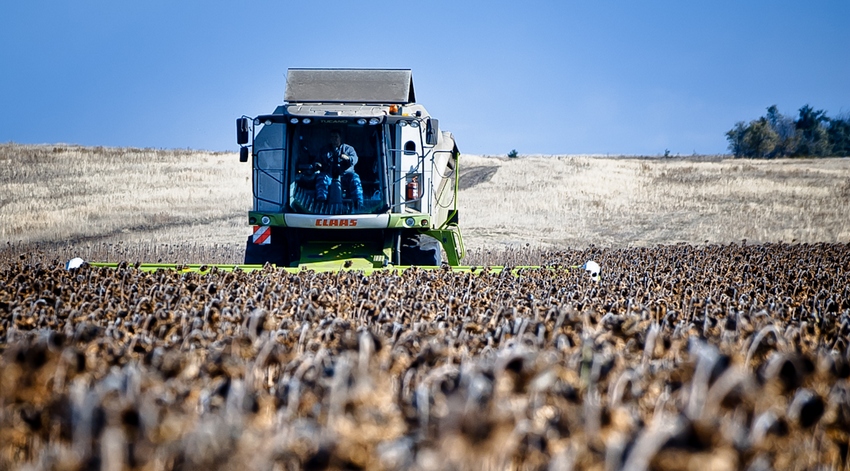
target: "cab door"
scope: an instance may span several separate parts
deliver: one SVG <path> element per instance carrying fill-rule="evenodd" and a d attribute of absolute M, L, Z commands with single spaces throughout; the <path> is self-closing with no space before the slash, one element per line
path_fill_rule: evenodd
<path fill-rule="evenodd" d="M 254 211 L 277 213 L 283 212 L 284 204 L 284 186 L 286 143 L 286 123 L 265 123 L 255 138 L 254 144 L 253 179 Z"/>

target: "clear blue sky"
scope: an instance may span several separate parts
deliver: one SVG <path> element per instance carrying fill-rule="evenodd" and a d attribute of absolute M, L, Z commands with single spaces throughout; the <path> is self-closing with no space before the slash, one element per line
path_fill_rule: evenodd
<path fill-rule="evenodd" d="M 412 68 L 417 97 L 455 136 L 462 152 L 504 154 L 515 148 L 522 154 L 605 153 L 618 154 L 725 153 L 725 133 L 736 121 L 756 119 L 773 103 L 790 116 L 806 103 L 833 116 L 850 111 L 850 0 L 812 1 L 759 0 L 753 1 L 422 1 L 75 1 L 10 0 L 0 5 L 0 142 L 236 150 L 234 121 L 237 116 L 270 113 L 283 98 L 287 67 Z"/>

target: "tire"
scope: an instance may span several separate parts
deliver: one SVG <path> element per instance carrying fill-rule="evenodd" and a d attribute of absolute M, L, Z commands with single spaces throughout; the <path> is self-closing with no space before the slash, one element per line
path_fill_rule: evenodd
<path fill-rule="evenodd" d="M 441 258 L 441 246 L 438 240 L 425 234 L 414 234 L 410 235 L 402 235 L 402 240 L 400 252 L 400 265 L 425 266 L 440 266 L 442 261 Z"/>
<path fill-rule="evenodd" d="M 252 235 L 247 240 L 244 260 L 244 264 L 249 265 L 263 265 L 268 262 L 282 268 L 289 265 L 289 260 L 285 240 L 274 240 L 278 238 L 282 239 L 282 237 L 273 233 L 271 244 L 262 245 L 254 244 Z"/>

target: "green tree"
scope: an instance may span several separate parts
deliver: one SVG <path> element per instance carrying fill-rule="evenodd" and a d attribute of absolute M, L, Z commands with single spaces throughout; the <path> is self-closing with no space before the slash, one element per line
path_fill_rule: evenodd
<path fill-rule="evenodd" d="M 776 105 L 771 105 L 767 110 L 766 118 L 770 126 L 777 135 L 778 140 L 771 157 L 783 157 L 793 155 L 799 145 L 800 133 L 796 128 L 793 118 L 781 114 Z"/>
<path fill-rule="evenodd" d="M 778 135 L 772 128 L 766 118 L 763 117 L 759 119 L 751 122 L 744 137 L 744 144 L 747 156 L 752 157 L 764 158 L 772 156 L 775 149 L 779 141 Z"/>
<path fill-rule="evenodd" d="M 830 155 L 846 157 L 850 155 L 850 114 L 845 115 L 847 116 L 830 119 L 827 134 L 831 152 Z"/>
<path fill-rule="evenodd" d="M 799 110 L 799 116 L 795 123 L 795 127 L 800 133 L 799 138 L 800 140 L 794 155 L 801 156 L 825 156 L 830 153 L 830 149 L 827 129 L 825 124 L 830 121 L 823 110 L 815 110 L 807 104 Z"/>
<path fill-rule="evenodd" d="M 747 131 L 747 125 L 742 121 L 738 121 L 731 130 L 727 131 L 726 136 L 729 143 L 728 148 L 735 158 L 740 158 L 745 156 L 744 137 Z"/>

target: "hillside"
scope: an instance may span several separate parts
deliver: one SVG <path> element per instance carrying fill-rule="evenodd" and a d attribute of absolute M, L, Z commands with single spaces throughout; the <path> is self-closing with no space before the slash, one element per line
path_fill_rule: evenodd
<path fill-rule="evenodd" d="M 466 245 L 471 251 L 524 245 L 581 248 L 593 245 L 613 247 L 648 246 L 659 244 L 750 241 L 845 242 L 850 240 L 850 159 L 816 159 L 751 160 L 698 157 L 673 159 L 582 156 L 533 156 L 513 159 L 467 155 L 461 157 L 461 188 L 459 204 Z M 249 165 L 239 163 L 236 154 L 180 150 L 96 148 L 64 145 L 27 145 L 0 144 L 0 240 L 7 244 L 97 244 L 223 246 L 238 252 L 249 234 L 246 218 L 251 196 Z"/>
<path fill-rule="evenodd" d="M 681 243 L 729 243 L 746 239 L 752 242 L 787 241 L 785 242 L 850 241 L 850 158 L 761 160 L 697 157 L 675 159 L 577 156 L 532 157 L 512 159 L 465 156 L 461 175 L 475 177 L 476 183 L 461 191 L 462 223 L 467 238 L 477 246 L 518 243 L 533 243 L 551 246 L 583 247 L 589 245 L 620 247 Z"/>

